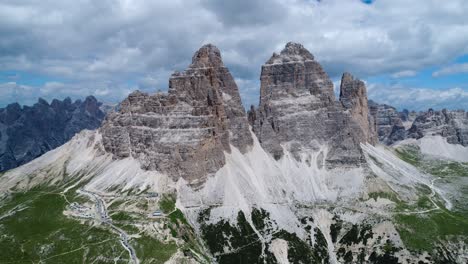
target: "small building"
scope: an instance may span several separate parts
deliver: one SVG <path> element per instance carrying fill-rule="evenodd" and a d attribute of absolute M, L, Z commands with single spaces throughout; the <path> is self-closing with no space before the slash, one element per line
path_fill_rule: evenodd
<path fill-rule="evenodd" d="M 156 210 L 156 211 L 152 213 L 152 216 L 162 216 L 163 215 L 161 211 L 160 210 Z"/>

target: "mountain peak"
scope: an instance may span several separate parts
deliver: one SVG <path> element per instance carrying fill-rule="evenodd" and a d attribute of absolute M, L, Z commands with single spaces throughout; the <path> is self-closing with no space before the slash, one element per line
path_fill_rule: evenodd
<path fill-rule="evenodd" d="M 221 54 L 219 50 L 215 45 L 211 44 L 205 44 L 196 52 L 192 58 L 192 63 L 189 68 L 198 68 L 219 67 L 224 67 L 223 60 L 222 62 Z"/>
<path fill-rule="evenodd" d="M 344 72 L 342 76 L 342 82 L 345 81 L 352 81 L 354 80 L 354 76 L 350 73 L 348 72 Z"/>
<path fill-rule="evenodd" d="M 310 60 L 314 60 L 314 56 L 301 44 L 293 42 L 288 42 L 285 47 L 280 53 L 281 54 L 273 53 L 272 57 L 268 60 L 266 64 L 272 64 L 292 62 L 302 62 Z"/>

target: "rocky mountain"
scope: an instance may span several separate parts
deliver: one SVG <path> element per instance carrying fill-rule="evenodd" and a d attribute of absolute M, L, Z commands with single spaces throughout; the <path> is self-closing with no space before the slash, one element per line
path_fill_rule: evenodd
<path fill-rule="evenodd" d="M 437 111 L 430 109 L 426 112 L 420 113 L 415 119 L 411 127 L 408 131 L 408 137 L 414 138 L 418 139 L 429 135 L 433 136 L 438 135 L 446 138 L 447 142 L 451 144 L 459 144 L 463 146 L 468 146 L 468 113 L 463 110 L 450 111 L 445 109 Z"/>
<path fill-rule="evenodd" d="M 260 94 L 260 104 L 257 112 L 254 107 L 249 114 L 251 125 L 263 148 L 272 154 L 278 160 L 284 155 L 284 151 L 291 152 L 298 161 L 303 155 L 311 152 L 319 152 L 323 160 L 317 161 L 322 165 L 330 167 L 345 165 L 350 166 L 359 166 L 364 159 L 359 144 L 368 142 L 375 144 L 377 140 L 375 136 L 373 124 L 370 125 L 367 104 L 366 89 L 363 83 L 357 80 L 347 73 L 343 75 L 339 103 L 335 98 L 333 91 L 333 83 L 317 61 L 315 61 L 313 55 L 301 45 L 296 43 L 288 43 L 285 48 L 280 54 L 275 54 L 262 66 Z"/>
<path fill-rule="evenodd" d="M 404 140 L 408 136 L 403 122 L 402 117 L 407 117 L 399 112 L 394 107 L 384 104 L 379 104 L 371 100 L 369 102 L 369 110 L 374 119 L 376 124 L 379 141 L 384 144 L 390 145 L 398 141 Z M 409 117 L 405 119 L 406 121 Z"/>
<path fill-rule="evenodd" d="M 416 139 L 432 136 L 440 136 L 446 139 L 449 144 L 458 144 L 463 146 L 467 146 L 468 130 L 468 113 L 463 110 L 444 110 L 437 111 L 430 109 L 426 111 L 417 112 L 405 110 L 398 112 L 394 107 L 384 104 L 379 104 L 369 100 L 369 111 L 375 119 L 379 137 L 379 141 L 384 144 L 389 145 L 411 138 Z"/>
<path fill-rule="evenodd" d="M 246 113 L 242 105 L 238 89 L 217 48 L 209 43 L 196 51 L 188 68 L 171 76 L 167 93 L 150 94 L 134 92 L 120 104 L 119 109 L 109 114 L 99 129 L 80 133 L 67 143 L 24 165 L 0 175 L 0 260 L 29 262 L 170 263 L 408 263 L 464 263 L 468 260 L 467 187 L 468 149 L 458 143 L 455 148 L 445 139 L 464 134 L 448 129 L 460 118 L 430 117 L 414 121 L 414 127 L 436 127 L 437 139 L 423 132 L 421 138 L 400 141 L 390 147 L 381 145 L 377 139 L 393 140 L 394 127 L 402 126 L 401 115 L 392 108 L 368 102 L 365 84 L 348 73 L 343 74 L 339 98 L 335 97 L 331 80 L 311 53 L 300 44 L 289 42 L 279 54 L 275 53 L 262 67 L 259 105 Z M 432 154 L 436 145 L 460 159 Z"/>
<path fill-rule="evenodd" d="M 63 144 L 69 140 L 77 133 L 84 129 L 95 129 L 99 127 L 104 117 L 104 113 L 99 109 L 100 104 L 94 97 L 90 96 L 83 101 L 79 100 L 73 102 L 68 98 L 62 101 L 54 99 L 50 104 L 43 99 L 39 99 L 39 101 L 31 107 L 27 106 L 21 107 L 18 103 L 11 104 L 4 108 L 0 108 L 0 171 L 8 170 L 22 165 Z"/>
<path fill-rule="evenodd" d="M 103 136 L 104 148 L 118 158 L 134 157 L 139 160 L 145 170 L 155 170 L 166 173 L 176 180 L 181 177 L 190 182 L 197 183 L 212 175 L 226 164 L 224 152 L 231 152 L 231 145 L 237 148 L 242 152 L 246 152 L 253 143 L 249 130 L 245 111 L 242 106 L 238 88 L 228 70 L 223 64 L 219 50 L 212 45 L 205 45 L 197 51 L 193 57 L 191 64 L 186 71 L 173 73 L 169 81 L 169 90 L 167 94 L 160 94 L 150 95 L 139 92 L 135 92 L 122 102 L 119 111 L 109 115 L 101 129 Z"/>

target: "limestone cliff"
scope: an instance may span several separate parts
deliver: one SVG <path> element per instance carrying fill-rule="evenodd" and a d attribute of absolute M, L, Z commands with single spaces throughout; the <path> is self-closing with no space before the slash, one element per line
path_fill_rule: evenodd
<path fill-rule="evenodd" d="M 343 85 L 343 100 L 346 106 L 336 100 L 333 90 L 333 83 L 312 54 L 299 44 L 289 42 L 279 55 L 275 53 L 262 67 L 260 94 L 260 102 L 257 113 L 250 111 L 249 118 L 256 134 L 263 147 L 277 159 L 282 157 L 285 150 L 292 153 L 297 160 L 304 159 L 303 155 L 311 151 L 317 152 L 322 151 L 323 162 L 327 167 L 344 166 L 359 166 L 363 161 L 360 143 L 375 143 L 375 138 L 369 124 L 367 110 L 361 110 L 368 105 L 365 90 L 358 88 L 355 95 L 353 83 Z"/>
<path fill-rule="evenodd" d="M 223 64 L 219 50 L 215 46 L 208 44 L 199 49 L 193 57 L 191 65 L 183 72 L 177 72 L 172 75 L 169 81 L 169 90 L 167 94 L 160 94 L 150 95 L 139 92 L 132 93 L 121 105 L 120 111 L 108 116 L 101 129 L 105 149 L 113 154 L 117 158 L 132 157 L 139 160 L 144 169 L 160 171 L 169 175 L 175 180 L 181 177 L 193 184 L 203 182 L 206 177 L 213 174 L 225 164 L 224 152 L 231 152 L 231 145 L 243 152 L 248 150 L 253 141 L 248 128 L 247 116 L 241 103 L 238 88 L 228 70 Z"/>

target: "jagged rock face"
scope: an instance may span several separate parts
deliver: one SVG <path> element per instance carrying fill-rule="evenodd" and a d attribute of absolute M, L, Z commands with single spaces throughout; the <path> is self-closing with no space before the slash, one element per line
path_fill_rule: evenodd
<path fill-rule="evenodd" d="M 368 102 L 367 95 L 367 90 L 365 84 L 361 80 L 355 79 L 352 75 L 348 73 L 344 73 L 341 80 L 340 91 L 340 101 L 345 109 L 348 109 L 350 112 L 353 120 L 361 127 L 362 135 L 361 142 L 368 142 L 375 145 L 378 141 L 376 130 L 376 124 L 373 117 L 369 112 Z"/>
<path fill-rule="evenodd" d="M 403 123 L 401 119 L 402 114 L 397 111 L 394 107 L 384 104 L 379 104 L 373 101 L 369 101 L 369 110 L 374 119 L 376 123 L 378 136 L 380 142 L 389 145 L 393 144 L 395 142 L 405 139 L 407 134 Z"/>
<path fill-rule="evenodd" d="M 101 104 L 94 97 L 90 96 L 83 101 L 72 102 L 69 97 L 63 101 L 54 99 L 49 105 L 47 101 L 41 99 L 31 107 L 26 106 L 22 107 L 16 103 L 0 109 L 0 171 L 11 169 L 26 163 L 38 157 L 46 152 L 63 144 L 73 137 L 77 133 L 84 129 L 95 129 L 99 127 L 105 115 L 100 109 Z"/>
<path fill-rule="evenodd" d="M 394 107 L 384 104 L 379 104 L 369 100 L 369 110 L 376 120 L 377 129 L 380 142 L 389 145 L 408 138 L 413 138 L 418 139 L 427 136 L 439 135 L 446 138 L 448 143 L 456 144 L 460 144 L 464 146 L 468 146 L 468 113 L 462 110 L 452 111 L 445 110 L 437 111 L 431 110 L 419 112 L 405 110 L 398 112 Z"/>
<path fill-rule="evenodd" d="M 348 165 L 353 166 L 358 165 L 364 160 L 359 144 L 366 141 L 363 136 L 360 125 L 352 119 L 350 112 L 345 110 L 341 104 L 336 101 L 333 90 L 333 83 L 317 61 L 302 45 L 294 43 L 288 43 L 283 51 L 279 54 L 275 54 L 262 66 L 260 96 L 260 103 L 258 111 L 249 110 L 249 120 L 263 148 L 269 152 L 277 159 L 281 158 L 284 153 L 283 148 L 292 153 L 296 159 L 301 159 L 301 154 L 311 151 L 319 151 L 324 145 L 328 146 L 328 153 L 322 153 L 321 157 L 326 160 L 326 165 L 330 167 L 338 165 Z"/>
<path fill-rule="evenodd" d="M 456 144 L 460 144 L 464 146 L 468 146 L 468 113 L 463 110 L 451 111 L 446 110 L 436 111 L 430 109 L 426 112 L 424 112 L 417 116 L 408 132 L 409 133 L 408 137 L 415 138 L 420 138 L 429 135 L 439 135 L 446 138 L 448 143 Z"/>
<path fill-rule="evenodd" d="M 246 113 L 242 106 L 238 88 L 228 70 L 223 64 L 219 50 L 214 45 L 205 45 L 193 55 L 192 63 L 187 70 L 181 73 L 177 72 L 172 75 L 169 81 L 169 90 L 167 94 L 150 95 L 139 92 L 135 92 L 123 101 L 118 112 L 109 115 L 101 129 L 103 136 L 103 143 L 106 150 L 114 154 L 116 158 L 132 157 L 138 159 L 144 169 L 160 171 L 169 175 L 175 180 L 181 177 L 193 184 L 203 183 L 205 178 L 213 174 L 225 164 L 224 152 L 231 152 L 231 145 L 243 152 L 247 151 L 253 142 L 249 129 Z"/>

